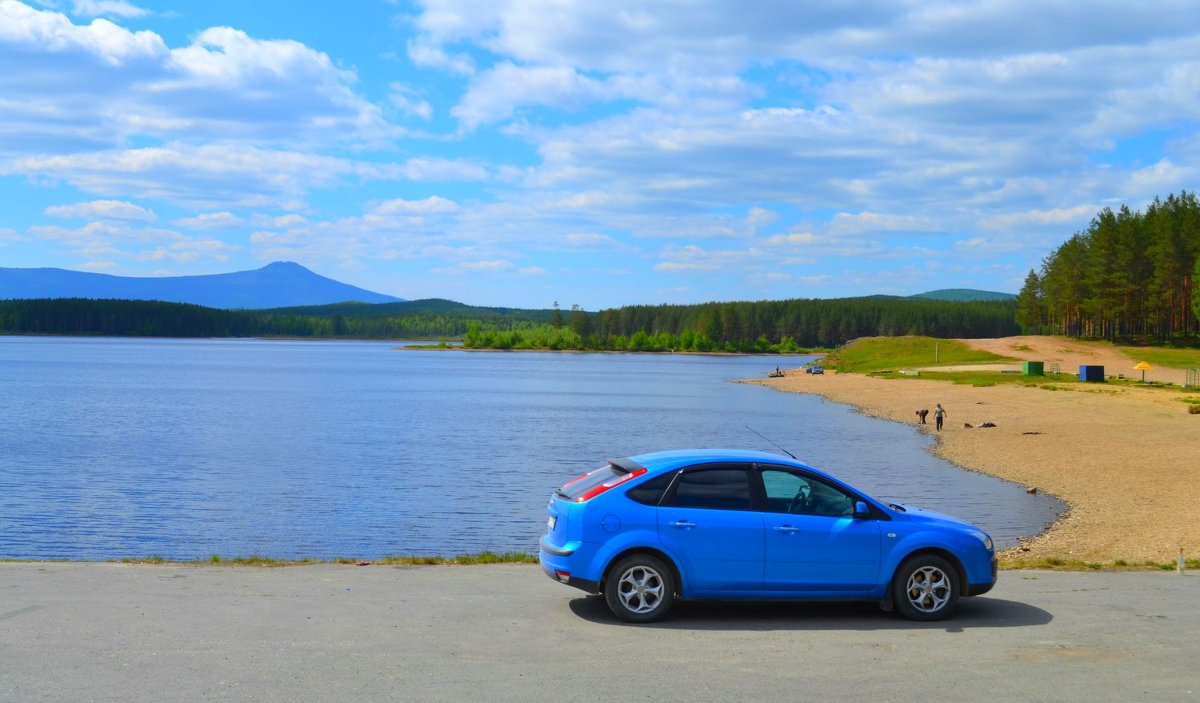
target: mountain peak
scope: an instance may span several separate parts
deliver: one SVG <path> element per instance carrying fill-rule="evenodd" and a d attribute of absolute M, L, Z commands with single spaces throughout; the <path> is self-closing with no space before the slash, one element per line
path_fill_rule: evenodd
<path fill-rule="evenodd" d="M 276 261 L 266 265 L 258 270 L 265 271 L 292 272 L 305 272 L 312 273 L 311 270 L 295 262 L 289 261 Z"/>

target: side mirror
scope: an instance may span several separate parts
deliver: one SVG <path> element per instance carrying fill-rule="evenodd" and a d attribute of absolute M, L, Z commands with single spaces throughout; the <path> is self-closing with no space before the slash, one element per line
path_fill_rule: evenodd
<path fill-rule="evenodd" d="M 855 503 L 854 518 L 865 518 L 870 516 L 870 510 L 867 503 L 864 501 L 858 501 Z"/>

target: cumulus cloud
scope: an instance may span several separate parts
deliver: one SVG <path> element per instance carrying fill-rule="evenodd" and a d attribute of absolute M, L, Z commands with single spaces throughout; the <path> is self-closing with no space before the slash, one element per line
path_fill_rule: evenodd
<path fill-rule="evenodd" d="M 399 134 L 383 117 L 380 108 L 355 93 L 356 74 L 337 67 L 327 55 L 293 40 L 260 40 L 232 27 L 215 27 L 200 31 L 189 45 L 170 49 L 159 35 L 147 30 L 132 32 L 103 18 L 79 25 L 60 12 L 36 9 L 15 0 L 0 0 L 0 64 L 21 65 L 21 71 L 0 71 L 0 94 L 8 97 L 0 130 L 0 153 L 86 145 L 113 147 L 136 135 L 164 139 L 245 139 L 263 142 L 310 143 L 364 143 Z M 124 2 L 81 2 L 85 15 L 103 14 L 128 17 L 135 7 Z M 66 61 L 71 71 L 61 70 Z"/>

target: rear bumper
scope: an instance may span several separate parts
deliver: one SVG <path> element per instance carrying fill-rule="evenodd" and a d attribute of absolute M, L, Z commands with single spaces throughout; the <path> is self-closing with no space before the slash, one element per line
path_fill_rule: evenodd
<path fill-rule="evenodd" d="M 576 553 L 581 546 L 579 542 L 569 542 L 564 545 L 556 545 L 544 536 L 540 541 L 539 562 L 547 576 L 557 582 L 565 584 L 594 594 L 599 592 L 599 582 L 575 576 L 575 572 L 580 571 L 580 565 L 588 562 Z M 565 574 L 566 578 L 561 577 L 560 574 Z"/>
<path fill-rule="evenodd" d="M 540 541 L 540 550 L 555 556 L 564 557 L 571 556 L 576 550 L 574 546 L 570 543 L 561 547 L 554 544 L 547 539 L 544 535 Z"/>
<path fill-rule="evenodd" d="M 571 576 L 565 581 L 559 578 L 554 569 L 548 566 L 543 562 L 542 567 L 545 574 L 554 581 L 571 586 L 592 594 L 599 593 L 599 583 Z"/>

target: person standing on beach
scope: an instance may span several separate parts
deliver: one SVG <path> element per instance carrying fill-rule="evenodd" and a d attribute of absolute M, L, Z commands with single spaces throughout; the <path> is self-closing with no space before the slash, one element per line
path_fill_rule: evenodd
<path fill-rule="evenodd" d="M 923 408 L 916 411 L 916 415 L 918 416 L 919 420 L 919 424 L 926 424 L 926 418 L 929 411 Z"/>
<path fill-rule="evenodd" d="M 939 431 L 942 429 L 944 419 L 947 413 L 939 402 L 934 411 L 936 423 L 936 430 Z"/>

